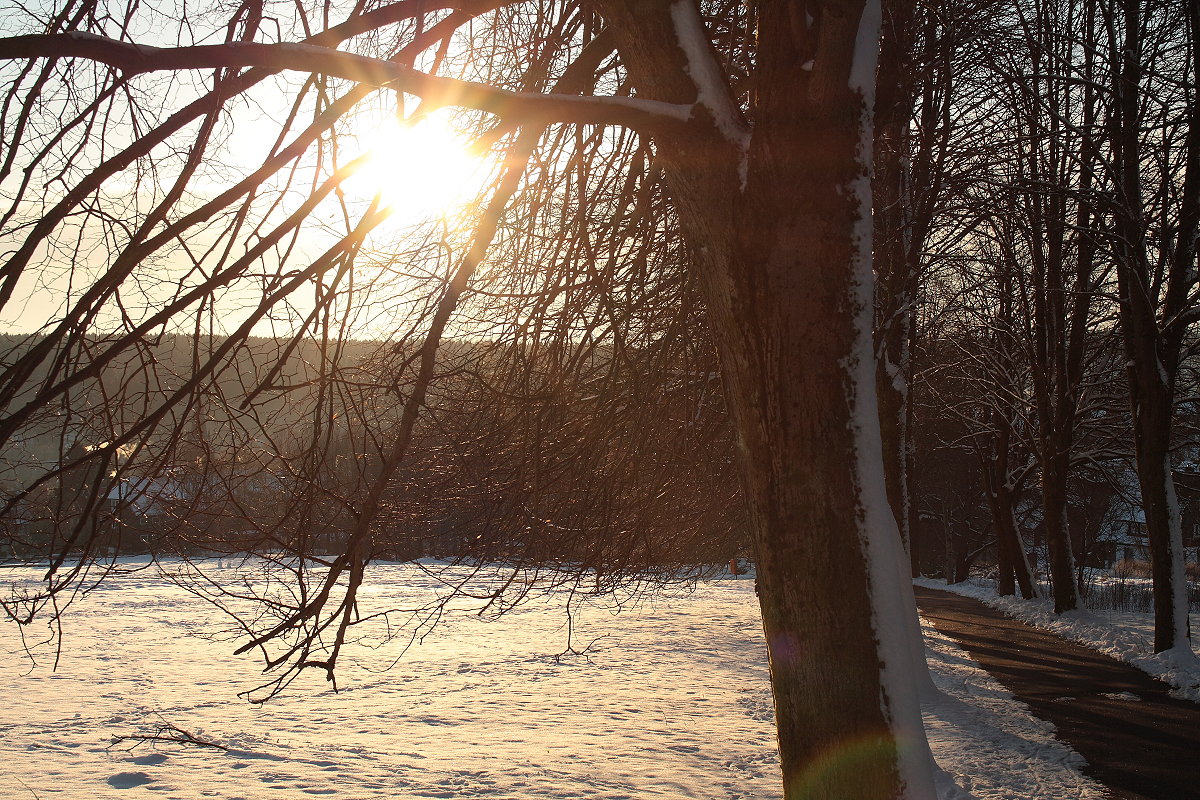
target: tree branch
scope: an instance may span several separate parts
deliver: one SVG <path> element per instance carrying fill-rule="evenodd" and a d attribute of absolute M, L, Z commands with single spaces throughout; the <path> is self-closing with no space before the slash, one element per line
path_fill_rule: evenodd
<path fill-rule="evenodd" d="M 634 98 L 607 96 L 579 96 L 508 91 L 480 83 L 436 76 L 390 61 L 368 57 L 316 45 L 295 43 L 271 44 L 244 42 L 170 48 L 160 48 L 115 40 L 82 31 L 63 34 L 35 35 L 0 38 L 0 59 L 47 58 L 84 58 L 110 66 L 128 75 L 159 71 L 256 67 L 323 74 L 415 95 L 434 105 L 452 105 L 480 110 L 502 117 L 517 116 L 524 121 L 622 125 L 642 132 L 665 124 L 688 122 L 695 106 Z"/>

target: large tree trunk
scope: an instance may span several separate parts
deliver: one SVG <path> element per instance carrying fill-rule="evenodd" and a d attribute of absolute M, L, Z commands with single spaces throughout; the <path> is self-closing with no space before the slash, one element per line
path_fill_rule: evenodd
<path fill-rule="evenodd" d="M 794 74 L 767 77 L 762 84 L 779 89 L 777 96 L 761 95 L 744 204 L 737 217 L 735 255 L 728 272 L 734 287 L 727 315 L 717 314 L 729 402 L 740 438 L 742 470 L 757 548 L 764 628 L 769 646 L 786 797 L 890 798 L 923 791 L 905 771 L 903 748 L 925 748 L 915 698 L 907 615 L 900 578 L 901 541 L 887 498 L 875 400 L 868 177 L 858 151 L 864 98 L 843 90 L 838 102 L 824 96 L 807 108 L 784 96 L 817 78 Z M 793 71 L 808 60 L 800 43 L 763 34 L 760 70 Z M 763 16 L 763 31 L 787 31 L 786 23 Z M 829 26 L 848 21 L 825 18 Z"/>
<path fill-rule="evenodd" d="M 1140 5 L 1134 0 L 1124 0 L 1122 4 L 1123 41 L 1112 43 L 1114 113 L 1112 118 L 1113 158 L 1121 203 L 1115 216 L 1116 265 L 1120 295 L 1119 314 L 1128 366 L 1129 391 L 1138 476 L 1151 554 L 1155 609 L 1154 651 L 1176 650 L 1191 655 L 1182 528 L 1169 454 L 1175 386 L 1184 337 L 1199 315 L 1194 300 L 1197 230 L 1200 225 L 1200 111 L 1193 102 L 1187 110 L 1186 165 L 1176 230 L 1166 275 L 1156 279 L 1149 253 L 1142 181 L 1141 96 L 1144 65 Z M 1188 4 L 1190 51 L 1193 71 L 1200 68 L 1200 49 L 1195 40 L 1200 22 L 1200 3 Z"/>
<path fill-rule="evenodd" d="M 1079 596 L 1073 551 L 1066 514 L 1066 500 L 1065 471 L 1059 471 L 1056 465 L 1043 462 L 1042 495 L 1044 515 L 1043 522 L 1049 553 L 1049 563 L 1055 614 L 1077 609 Z"/>
<path fill-rule="evenodd" d="M 1190 653 L 1190 631 L 1181 514 L 1176 496 L 1169 452 L 1173 398 L 1169 386 L 1164 385 L 1159 375 L 1138 374 L 1131 368 L 1131 388 L 1136 392 L 1134 404 L 1134 441 L 1140 492 L 1150 550 L 1155 614 L 1154 651 L 1160 652 L 1180 647 Z"/>
<path fill-rule="evenodd" d="M 880 8 L 851 2 L 826 10 L 783 3 L 761 6 L 754 136 L 746 143 L 732 130 L 727 113 L 734 104 L 715 104 L 687 28 L 700 23 L 690 3 L 613 2 L 603 7 L 618 20 L 618 46 L 641 95 L 675 101 L 707 96 L 714 123 L 707 137 L 687 130 L 658 136 L 668 179 L 695 260 L 721 356 L 726 397 L 738 436 L 740 468 L 752 524 L 764 628 L 768 645 L 786 798 L 924 798 L 933 796 L 929 755 L 919 714 L 909 615 L 911 598 L 897 525 L 887 501 L 875 390 L 872 327 L 870 113 Z"/>
<path fill-rule="evenodd" d="M 1164 357 L 1160 352 L 1160 336 L 1154 315 L 1139 298 L 1147 296 L 1138 274 L 1125 263 L 1118 263 L 1118 273 L 1122 287 L 1121 320 L 1129 368 L 1129 387 L 1138 478 L 1151 556 L 1155 611 L 1154 650 L 1159 652 L 1180 647 L 1190 651 L 1187 588 L 1180 512 L 1175 493 L 1169 450 L 1173 404 L 1173 379 L 1177 358 Z"/>

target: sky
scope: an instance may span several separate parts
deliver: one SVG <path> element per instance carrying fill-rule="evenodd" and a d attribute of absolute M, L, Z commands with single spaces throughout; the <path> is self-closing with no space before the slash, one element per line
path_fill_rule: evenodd
<path fill-rule="evenodd" d="M 291 248 L 290 266 L 302 266 L 321 253 L 378 197 L 390 216 L 368 240 L 367 247 L 387 251 L 408 229 L 454 227 L 460 212 L 488 184 L 493 164 L 469 152 L 469 142 L 456 130 L 447 112 L 433 112 L 403 125 L 396 116 L 396 94 L 376 91 L 345 116 L 338 129 L 337 164 L 344 164 L 366 153 L 365 166 L 343 184 L 342 190 L 315 208 L 297 240 L 269 251 L 244 279 L 224 294 L 214 316 L 217 327 L 230 331 L 246 318 L 245 307 L 262 293 L 261 276 L 279 271 L 281 250 Z M 152 156 L 114 175 L 87 204 L 103 212 L 81 227 L 82 215 L 75 214 L 59 226 L 49 245 L 42 245 L 8 305 L 0 313 L 0 327 L 11 333 L 32 333 L 62 314 L 68 297 L 77 297 L 107 272 L 129 231 L 138 226 L 172 183 L 198 130 L 193 124 L 159 146 Z M 167 217 L 172 221 L 224 191 L 258 166 L 276 141 L 283 121 L 295 112 L 288 140 L 306 125 L 315 109 L 290 106 L 303 83 L 295 74 L 273 77 L 228 104 L 199 169 Z M 161 249 L 122 284 L 120 306 L 111 301 L 94 324 L 98 330 L 112 329 L 144 318 L 160 308 L 180 286 L 196 282 L 211 271 L 215 255 L 226 245 L 218 235 L 225 213 L 206 226 L 194 226 L 183 239 Z M 75 142 L 84 126 L 70 127 L 61 144 L 66 150 L 81 145 L 73 157 L 78 169 L 66 183 L 55 178 L 60 162 L 51 157 L 45 171 L 36 171 L 2 249 L 16 248 L 28 229 L 15 227 L 23 219 L 32 224 L 65 193 L 86 170 L 136 138 L 129 106 L 119 103 L 103 123 L 104 135 Z M 256 211 L 239 230 L 234 255 L 260 239 L 253 225 L 256 215 L 278 223 L 306 199 L 318 151 L 310 146 L 296 174 L 281 170 L 257 192 Z M 134 81 L 143 97 L 138 124 L 144 129 L 206 90 L 202 73 L 141 76 Z M 20 184 L 32 153 L 63 130 L 63 121 L 77 114 L 48 88 L 45 101 L 35 106 L 25 142 L 11 174 L 0 183 L 0 197 L 11 198 Z M 254 331 L 260 335 L 286 335 L 313 306 L 312 291 L 296 292 L 291 313 Z M 0 78 L 14 78 L 18 64 L 0 64 Z M 329 174 L 333 163 L 327 146 L 319 172 Z M 76 79 L 83 85 L 95 71 L 83 64 Z M 175 325 L 186 331 L 195 323 L 183 314 Z M 373 277 L 365 266 L 358 280 L 360 287 Z M 387 330 L 370 330 L 366 336 L 386 334 Z"/>

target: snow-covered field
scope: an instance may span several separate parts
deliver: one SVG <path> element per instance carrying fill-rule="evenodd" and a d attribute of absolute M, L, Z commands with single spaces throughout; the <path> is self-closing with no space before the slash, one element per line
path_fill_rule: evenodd
<path fill-rule="evenodd" d="M 1200 703 L 1200 659 L 1193 651 L 1185 652 L 1170 651 L 1157 654 L 1153 653 L 1153 614 L 1136 612 L 1076 610 L 1059 615 L 1053 614 L 1053 602 L 1048 599 L 1025 600 L 1014 597 L 997 596 L 995 581 L 979 578 L 972 578 L 961 583 L 948 585 L 941 579 L 918 579 L 917 584 L 976 598 L 1030 625 L 1052 631 L 1063 637 L 1080 643 L 1137 667 L 1174 687 L 1173 696 Z"/>
<path fill-rule="evenodd" d="M 160 797 L 165 798 L 418 798 L 713 798 L 780 798 L 765 653 L 751 580 L 704 581 L 691 593 L 646 600 L 615 615 L 612 597 L 578 605 L 571 641 L 588 653 L 555 658 L 568 646 L 563 600 L 536 600 L 493 622 L 452 613 L 433 634 L 412 646 L 389 671 L 400 644 L 354 648 L 335 695 L 316 674 L 263 707 L 250 705 L 235 695 L 262 682 L 254 661 L 230 655 L 236 642 L 220 636 L 221 616 L 150 569 L 113 578 L 68 612 L 60 667 L 52 671 L 53 650 L 35 647 L 31 663 L 12 624 L 0 628 L 5 699 L 0 709 L 0 798 Z M 943 791 L 946 798 L 1100 798 L 1103 792 L 1076 772 L 1077 757 L 947 640 L 925 627 L 931 665 L 941 694 L 926 706 L 926 721 L 935 757 L 958 784 Z M 371 571 L 369 602 L 381 607 L 411 605 L 432 591 L 429 578 L 408 565 L 377 565 Z M 155 742 L 113 744 L 114 737 L 153 732 L 169 725 L 227 749 Z M 37 576 L 34 568 L 0 569 L 0 581 L 19 584 Z"/>

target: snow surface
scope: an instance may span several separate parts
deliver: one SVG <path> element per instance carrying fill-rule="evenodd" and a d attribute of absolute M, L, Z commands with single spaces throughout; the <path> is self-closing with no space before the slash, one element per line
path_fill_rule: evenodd
<path fill-rule="evenodd" d="M 975 577 L 961 583 L 948 585 L 942 580 L 922 578 L 913 582 L 919 585 L 976 598 L 1014 618 L 1080 643 L 1130 664 L 1175 687 L 1171 695 L 1200 703 L 1200 659 L 1193 650 L 1175 650 L 1154 654 L 1153 649 L 1153 613 L 1077 610 L 1058 615 L 1054 614 L 1052 601 L 1048 599 L 1025 600 L 1015 597 L 1001 597 L 997 595 L 995 581 Z"/>
<path fill-rule="evenodd" d="M 365 642 L 354 648 L 335 695 L 317 674 L 264 706 L 252 706 L 235 695 L 262 682 L 253 661 L 229 655 L 240 640 L 226 636 L 221 615 L 149 569 L 112 578 L 68 613 L 61 664 L 53 671 L 53 648 L 35 645 L 31 663 L 14 625 L 0 627 L 0 678 L 8 689 L 0 713 L 0 795 L 9 798 L 147 797 L 239 800 L 317 796 L 348 798 L 600 798 L 780 798 L 765 650 L 752 582 L 744 578 L 702 582 L 693 593 L 651 597 L 616 614 L 615 596 L 577 604 L 571 642 L 586 655 L 568 655 L 564 598 L 530 602 L 495 622 L 456 612 L 399 658 L 401 643 Z M 942 769 L 942 800 L 1045 797 L 1100 798 L 1100 787 L 1078 774 L 1079 758 L 953 644 L 926 626 L 930 663 L 940 693 L 924 712 L 930 743 Z M 376 565 L 369 571 L 365 609 L 410 605 L 428 598 L 436 584 L 412 565 Z M 226 749 L 160 742 L 113 744 L 113 737 L 153 733 L 168 724 Z M 20 585 L 37 579 L 36 567 L 0 569 L 0 582 Z M 211 564 L 206 568 L 217 577 L 235 578 L 241 571 Z"/>

